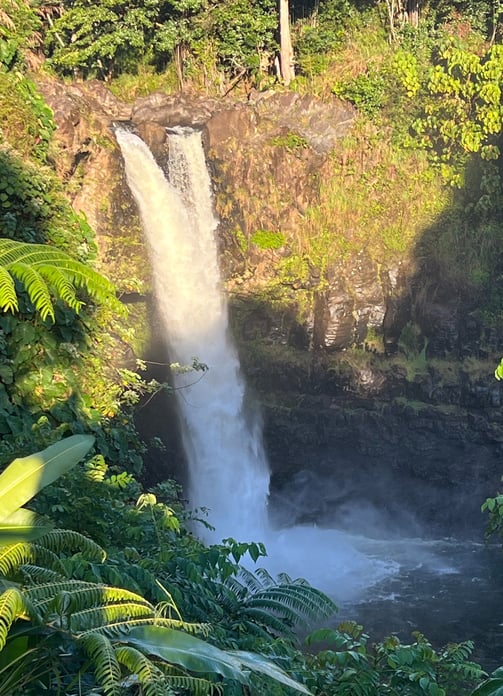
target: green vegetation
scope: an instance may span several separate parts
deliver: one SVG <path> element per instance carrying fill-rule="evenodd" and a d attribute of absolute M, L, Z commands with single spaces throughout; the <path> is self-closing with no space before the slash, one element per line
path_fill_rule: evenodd
<path fill-rule="evenodd" d="M 127 675 L 134 675 L 131 686 L 139 685 L 145 694 L 163 694 L 181 692 L 204 694 L 213 692 L 213 684 L 222 680 L 243 685 L 254 683 L 248 672 L 258 673 L 257 682 L 272 680 L 302 693 L 310 692 L 272 662 L 257 654 L 242 650 L 222 650 L 191 634 L 209 635 L 210 627 L 206 624 L 185 622 L 170 593 L 150 572 L 141 573 L 135 582 L 125 573 L 115 570 L 115 579 L 129 581 L 162 597 L 155 605 L 138 592 L 106 584 L 100 574 L 106 575 L 105 552 L 94 541 L 74 531 L 49 528 L 47 519 L 40 521 L 29 511 L 21 507 L 38 492 L 75 466 L 93 446 L 93 437 L 72 436 L 28 458 L 15 460 L 0 474 L 0 499 L 2 503 L 2 521 L 0 539 L 0 671 L 2 677 L 1 694 L 36 694 L 53 687 L 65 694 L 76 683 L 88 690 L 100 685 L 105 694 L 132 693 L 125 685 Z M 241 592 L 241 601 L 246 598 L 251 610 L 260 611 L 261 599 L 275 609 L 275 617 L 264 612 L 265 622 L 279 632 L 305 613 L 309 616 L 333 610 L 331 602 L 309 586 L 286 582 L 265 584 L 261 593 L 258 579 L 254 579 L 254 593 Z M 169 521 L 157 529 L 156 541 L 162 543 L 162 527 L 179 534 L 179 526 L 172 521 L 172 511 L 165 507 L 163 517 Z M 139 497 L 138 508 L 147 508 L 154 521 L 155 498 L 151 495 Z M 229 547 L 237 560 L 245 550 L 255 556 L 253 545 Z M 90 579 L 75 576 L 85 575 L 86 565 L 92 573 Z M 245 622 L 246 605 L 243 601 L 243 618 Z"/>
<path fill-rule="evenodd" d="M 277 232 L 266 230 L 258 230 L 250 237 L 250 241 L 262 250 L 269 249 L 278 249 L 285 245 L 285 237 L 281 232 Z"/>
<path fill-rule="evenodd" d="M 136 365 L 116 360 L 117 344 L 136 341 L 124 311 L 120 314 L 112 285 L 91 267 L 97 255 L 91 228 L 70 207 L 52 168 L 58 156 L 51 139 L 56 126 L 27 69 L 46 57 L 46 67 L 67 79 L 97 77 L 108 80 L 116 94 L 132 98 L 156 89 L 198 88 L 214 95 L 274 86 L 277 18 L 273 0 L 169 0 L 35 3 L 0 0 L 0 308 L 0 462 L 8 465 L 0 476 L 0 695 L 9 696 L 51 694 L 272 694 L 312 693 L 321 696 L 496 696 L 503 692 L 501 670 L 489 678 L 471 659 L 471 641 L 436 649 L 419 633 L 406 645 L 393 637 L 372 645 L 361 627 L 349 622 L 311 634 L 302 650 L 295 633 L 298 625 L 327 619 L 336 610 L 331 600 L 303 580 L 248 570 L 267 553 L 262 544 L 232 540 L 206 547 L 192 534 L 195 525 L 204 523 L 182 507 L 176 484 L 167 481 L 148 491 L 141 484 L 144 449 L 132 422 L 138 400 L 165 387 L 154 381 L 146 383 Z M 305 294 L 307 310 L 316 292 L 326 287 L 328 266 L 336 259 L 349 262 L 363 248 L 376 264 L 412 249 L 436 270 L 429 283 L 464 289 L 471 302 L 484 297 L 484 309 L 498 321 L 501 314 L 501 208 L 500 137 L 502 118 L 501 4 L 481 0 L 422 3 L 420 25 L 403 24 L 396 3 L 325 0 L 318 3 L 291 2 L 298 77 L 291 87 L 327 98 L 337 95 L 351 101 L 359 112 L 355 128 L 332 160 L 331 174 L 322 181 L 319 203 L 303 213 L 304 224 L 295 240 L 257 224 L 249 238 L 239 229 L 234 236 L 244 256 L 251 246 L 266 252 L 278 250 L 277 275 L 263 291 L 271 305 L 283 306 L 292 287 Z M 426 366 L 426 344 L 415 325 L 408 324 L 399 339 L 400 357 L 410 380 Z M 290 132 L 272 139 L 269 146 L 299 158 L 307 143 L 303 136 Z M 490 532 L 502 533 L 503 497 L 486 500 Z M 369 359 L 361 349 L 347 355 L 338 370 Z M 382 337 L 368 332 L 368 346 L 375 348 Z M 442 380 L 453 379 L 448 367 L 436 368 Z M 309 372 L 309 360 L 296 366 Z M 331 647 L 317 650 L 319 640 Z"/>

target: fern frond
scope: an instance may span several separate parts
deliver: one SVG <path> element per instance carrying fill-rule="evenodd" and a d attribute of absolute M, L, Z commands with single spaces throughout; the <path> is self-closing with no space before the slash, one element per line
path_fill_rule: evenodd
<path fill-rule="evenodd" d="M 124 604 L 130 602 L 141 603 L 154 617 L 154 608 L 149 602 L 137 594 L 124 589 L 77 580 L 65 579 L 61 581 L 47 583 L 26 588 L 26 595 L 39 607 L 50 606 L 57 596 L 62 593 L 66 593 L 69 597 L 67 611 L 78 611 L 105 606 L 111 603 Z"/>
<path fill-rule="evenodd" d="M 66 302 L 77 314 L 85 303 L 76 297 L 76 289 L 68 275 L 55 266 L 45 265 L 41 265 L 38 269 L 41 275 L 48 283 L 53 290 L 53 294 Z"/>
<path fill-rule="evenodd" d="M 65 581 L 66 580 L 65 576 L 57 572 L 47 568 L 30 564 L 22 564 L 19 568 L 25 579 L 25 583 L 35 584 L 39 584 L 57 582 Z"/>
<path fill-rule="evenodd" d="M 268 586 L 276 585 L 277 583 L 264 568 L 259 568 L 254 572 L 244 567 L 242 567 L 237 578 L 229 577 L 229 581 L 240 579 L 238 584 L 242 586 L 244 585 L 249 592 L 254 593 L 259 591 Z"/>
<path fill-rule="evenodd" d="M 271 609 L 266 607 L 262 608 L 248 607 L 246 610 L 246 615 L 244 619 L 248 627 L 249 631 L 259 636 L 269 639 L 272 632 L 278 636 L 286 636 L 290 637 L 294 635 L 293 626 L 297 623 L 283 616 L 279 617 L 274 614 Z"/>
<path fill-rule="evenodd" d="M 14 281 L 11 275 L 5 268 L 0 266 L 0 308 L 5 311 L 18 312 L 18 300 Z"/>
<path fill-rule="evenodd" d="M 93 607 L 80 611 L 72 613 L 70 617 L 70 629 L 76 634 L 93 632 L 96 628 L 101 628 L 110 630 L 111 624 L 115 624 L 120 621 L 130 627 L 136 619 L 149 619 L 150 624 L 155 623 L 149 606 L 143 603 L 129 602 L 128 603 L 112 604 L 108 604 L 98 607 Z"/>
<path fill-rule="evenodd" d="M 4 547 L 0 547 L 0 573 L 6 576 L 18 570 L 20 566 L 29 563 L 55 569 L 63 574 L 65 573 L 63 565 L 57 555 L 39 544 L 29 543 L 18 543 L 9 545 Z"/>
<path fill-rule="evenodd" d="M 8 269 L 12 276 L 22 282 L 31 301 L 35 308 L 44 320 L 49 316 L 54 320 L 54 310 L 49 290 L 43 278 L 35 267 L 25 264 L 27 263 L 17 262 L 10 265 Z"/>
<path fill-rule="evenodd" d="M 16 588 L 11 588 L 4 591 L 0 596 L 0 652 L 5 645 L 9 631 L 12 625 L 19 617 L 24 616 L 26 619 L 26 607 L 22 593 Z"/>
<path fill-rule="evenodd" d="M 288 616 L 294 621 L 302 621 L 322 616 L 328 616 L 334 613 L 336 609 L 332 601 L 321 592 L 307 585 L 290 584 L 267 588 L 251 596 L 246 602 L 246 606 L 266 606 Z"/>
<path fill-rule="evenodd" d="M 89 633 L 100 633 L 112 637 L 137 626 L 159 626 L 169 628 L 176 630 L 186 629 L 187 626 L 204 626 L 204 624 L 187 624 L 184 622 L 178 624 L 169 619 L 165 619 L 160 617 L 152 616 L 129 618 L 123 620 L 111 621 L 105 624 L 91 628 L 81 632 L 80 637 Z M 196 633 L 199 631 L 194 630 L 185 632 Z"/>
<path fill-rule="evenodd" d="M 137 649 L 126 645 L 115 647 L 115 654 L 118 662 L 126 667 L 131 673 L 136 675 L 141 686 L 143 696 L 165 696 L 167 689 L 164 675 L 160 669 L 147 657 Z"/>
<path fill-rule="evenodd" d="M 85 651 L 92 661 L 95 675 L 97 680 L 102 686 L 106 696 L 120 696 L 122 690 L 120 685 L 121 675 L 121 670 L 120 665 L 116 657 L 113 645 L 105 636 L 97 634 L 91 634 L 79 640 Z"/>
<path fill-rule="evenodd" d="M 168 677 L 168 683 L 175 688 L 173 689 L 185 691 L 193 696 L 210 696 L 223 695 L 223 684 L 213 683 L 203 678 L 183 675 L 173 675 Z"/>
<path fill-rule="evenodd" d="M 281 583 L 288 583 L 292 581 L 287 575 L 283 573 L 279 575 L 276 580 L 265 568 L 261 567 L 256 569 L 255 573 L 258 578 L 260 578 L 263 588 L 266 587 L 274 586 Z"/>
<path fill-rule="evenodd" d="M 104 549 L 91 539 L 73 530 L 63 529 L 53 529 L 38 539 L 37 544 L 46 548 L 55 553 L 59 553 L 63 551 L 67 553 L 77 551 L 81 552 L 88 560 L 95 560 L 102 563 L 106 558 L 106 553 Z"/>
<path fill-rule="evenodd" d="M 7 311 L 17 311 L 18 306 L 14 283 L 9 280 L 8 275 L 13 276 L 23 283 L 34 306 L 44 319 L 50 316 L 54 321 L 54 310 L 50 290 L 52 289 L 55 296 L 62 299 L 78 313 L 84 303 L 76 297 L 76 289 L 84 289 L 90 297 L 100 303 L 112 305 L 116 311 L 124 311 L 121 303 L 116 299 L 114 287 L 110 281 L 90 267 L 73 259 L 63 251 L 48 245 L 24 243 L 9 239 L 0 239 L 0 267 L 2 271 L 0 278 L 0 307 Z"/>

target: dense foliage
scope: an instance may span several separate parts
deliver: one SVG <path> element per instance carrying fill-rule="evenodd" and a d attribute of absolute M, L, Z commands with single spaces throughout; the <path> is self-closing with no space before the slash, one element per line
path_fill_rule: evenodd
<path fill-rule="evenodd" d="M 128 74 L 139 75 L 132 92 L 143 89 L 144 76 L 157 73 L 162 87 L 188 85 L 223 95 L 236 87 L 269 87 L 278 79 L 275 61 L 278 48 L 276 3 L 272 0 L 192 0 L 16 2 L 0 0 L 0 247 L 14 253 L 0 269 L 0 401 L 0 463 L 73 435 L 93 450 L 82 465 L 64 473 L 65 466 L 24 496 L 32 510 L 0 508 L 0 695 L 57 694 L 289 694 L 293 692 L 361 696 L 463 696 L 475 689 L 479 696 L 503 693 L 501 671 L 483 683 L 484 671 L 470 660 L 471 642 L 436 649 L 419 633 L 406 645 L 394 637 L 372 645 L 360 626 L 350 623 L 314 632 L 300 651 L 295 629 L 300 623 L 329 618 L 336 608 L 328 598 L 302 580 L 255 569 L 266 552 L 259 540 L 248 545 L 232 539 L 206 548 L 191 532 L 199 522 L 184 510 L 172 481 L 145 492 L 140 482 L 143 449 L 132 422 L 133 407 L 143 393 L 161 388 L 157 383 L 145 384 L 134 365 L 110 360 L 119 340 L 127 340 L 127 320 L 118 319 L 110 285 L 91 268 L 96 256 L 92 230 L 70 207 L 50 166 L 57 155 L 51 142 L 54 122 L 27 69 L 46 57 L 48 67 L 63 76 L 107 78 L 119 92 Z M 440 275 L 453 281 L 461 268 L 471 287 L 487 295 L 487 311 L 501 312 L 501 213 L 500 136 L 502 120 L 501 2 L 477 0 L 421 2 L 418 27 L 406 21 L 409 3 L 338 0 L 290 2 L 298 77 L 292 88 L 348 98 L 360 112 L 359 122 L 322 193 L 319 209 L 306 211 L 307 242 L 301 238 L 298 250 L 281 232 L 259 229 L 248 240 L 259 250 L 270 251 L 291 243 L 292 253 L 278 270 L 279 282 L 289 285 L 314 265 L 322 278 L 331 254 L 349 252 L 336 225 L 357 229 L 353 242 L 378 255 L 402 252 L 409 230 L 388 221 L 415 215 L 436 188 L 452 201 L 450 224 L 423 250 L 435 258 Z M 502 531 L 503 498 L 487 500 L 491 531 Z M 355 225 L 337 188 L 337 180 L 361 206 L 363 218 Z M 383 177 L 370 179 L 361 154 L 378 151 Z M 297 152 L 305 142 L 293 132 L 271 144 Z M 415 210 L 408 194 L 413 183 L 422 187 Z M 426 213 L 438 212 L 439 199 L 429 201 Z"/>

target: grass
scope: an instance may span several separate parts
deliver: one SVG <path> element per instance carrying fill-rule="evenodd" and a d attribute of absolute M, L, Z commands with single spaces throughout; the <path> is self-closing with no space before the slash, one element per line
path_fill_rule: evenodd
<path fill-rule="evenodd" d="M 178 84 L 176 74 L 173 67 L 168 68 L 165 72 L 157 73 L 152 66 L 139 66 L 137 74 L 122 74 L 116 78 L 109 84 L 109 88 L 117 98 L 124 102 L 131 103 L 139 98 L 144 97 L 156 92 L 162 92 L 166 94 L 170 94 L 178 91 Z"/>

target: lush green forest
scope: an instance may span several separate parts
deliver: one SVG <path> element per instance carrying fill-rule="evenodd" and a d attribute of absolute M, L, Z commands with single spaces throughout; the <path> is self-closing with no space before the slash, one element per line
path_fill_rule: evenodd
<path fill-rule="evenodd" d="M 416 633 L 406 645 L 393 636 L 375 644 L 355 622 L 313 632 L 302 646 L 295 635 L 298 626 L 330 617 L 336 609 L 330 599 L 301 580 L 243 569 L 244 557 L 259 561 L 265 550 L 259 540 L 250 544 L 231 539 L 207 548 L 188 531 L 196 513 L 184 509 L 178 484 L 170 480 L 144 491 L 144 447 L 134 426 L 134 410 L 141 399 L 169 386 L 144 379 L 141 368 L 112 367 L 118 341 L 125 345 L 136 341 L 113 285 L 98 271 L 94 233 L 84 218 L 71 209 L 55 170 L 54 117 L 36 88 L 38 75 L 69 81 L 99 78 L 125 102 L 159 89 L 168 93 L 183 89 L 229 99 L 267 88 L 349 99 L 359 114 L 346 148 L 355 158 L 364 149 L 375 151 L 373 178 L 355 165 L 343 200 L 335 181 L 327 181 L 299 247 L 323 270 L 329 254 L 347 252 L 324 222 L 338 215 L 354 223 L 354 201 L 371 201 L 372 221 L 359 219 L 354 243 L 394 254 L 404 248 L 403 229 L 380 224 L 396 206 L 412 216 L 428 200 L 427 213 L 437 212 L 449 199 L 450 217 L 440 245 L 430 240 L 424 251 L 453 288 L 462 276 L 472 302 L 479 298 L 488 321 L 502 322 L 502 201 L 500 140 L 503 115 L 503 4 L 497 0 L 410 1 L 390 0 L 292 0 L 288 3 L 271 0 L 61 0 L 0 0 L 0 327 L 0 689 L 0 696 L 52 694 L 294 694 L 374 696 L 497 696 L 503 694 L 503 667 L 490 678 L 471 658 L 472 642 L 433 647 L 427 637 Z M 503 529 L 503 496 L 486 501 L 491 533 Z M 303 147 L 292 138 L 288 147 Z"/>

